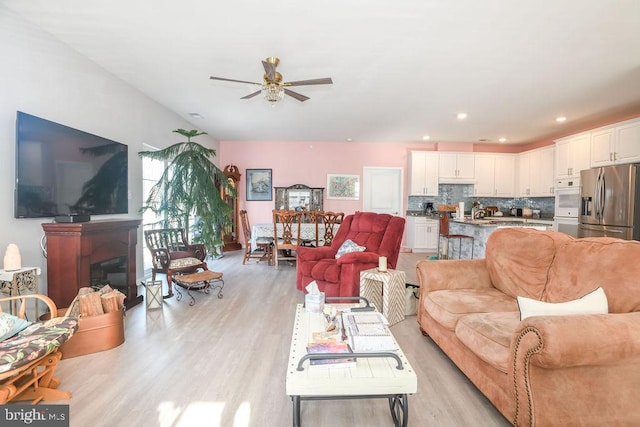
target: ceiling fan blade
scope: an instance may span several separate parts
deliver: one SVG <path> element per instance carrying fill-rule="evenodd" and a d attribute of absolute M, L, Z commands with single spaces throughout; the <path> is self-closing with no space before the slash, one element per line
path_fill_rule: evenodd
<path fill-rule="evenodd" d="M 299 101 L 303 102 L 311 98 L 296 92 L 292 91 L 288 89 L 284 88 L 284 93 L 298 100 Z"/>
<path fill-rule="evenodd" d="M 312 79 L 299 81 L 287 82 L 283 83 L 284 86 L 293 86 L 312 85 L 331 84 L 333 83 L 331 78 L 319 78 L 317 79 Z"/>
<path fill-rule="evenodd" d="M 258 85 L 262 85 L 262 83 L 251 82 L 247 81 L 232 79 L 217 77 L 215 77 L 211 76 L 210 79 L 215 80 L 225 81 L 232 82 L 244 83 Z"/>
<path fill-rule="evenodd" d="M 275 79 L 276 68 L 275 64 L 268 62 L 263 60 L 262 63 L 265 70 L 265 72 L 269 81 L 274 81 Z"/>
<path fill-rule="evenodd" d="M 240 98 L 241 99 L 249 99 L 254 97 L 261 93 L 262 89 L 258 90 L 245 96 Z"/>

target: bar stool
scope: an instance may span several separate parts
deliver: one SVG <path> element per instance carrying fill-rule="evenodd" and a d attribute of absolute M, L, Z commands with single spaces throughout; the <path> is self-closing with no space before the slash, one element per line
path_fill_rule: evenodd
<path fill-rule="evenodd" d="M 440 240 L 444 238 L 447 242 L 447 249 L 449 243 L 451 239 L 458 239 L 459 245 L 458 255 L 458 259 L 460 259 L 462 242 L 464 240 L 469 240 L 471 244 L 471 260 L 473 257 L 473 248 L 474 240 L 473 236 L 464 235 L 460 234 L 449 234 L 449 214 L 446 212 L 441 212 L 439 215 L 439 226 L 438 249 L 438 255 L 439 259 L 448 259 L 448 253 L 441 256 L 440 251 Z"/>

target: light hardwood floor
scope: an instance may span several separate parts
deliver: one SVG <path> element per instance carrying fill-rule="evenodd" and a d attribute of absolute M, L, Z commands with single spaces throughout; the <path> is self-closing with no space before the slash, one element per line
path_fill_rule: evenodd
<path fill-rule="evenodd" d="M 126 312 L 126 342 L 115 349 L 61 361 L 57 373 L 62 382 L 61 388 L 74 393 L 70 403 L 70 426 L 233 426 L 290 426 L 292 422 L 292 404 L 285 392 L 285 372 L 296 304 L 303 302 L 303 295 L 295 289 L 295 267 L 285 263 L 277 270 L 262 263 L 241 264 L 241 251 L 235 251 L 209 263 L 212 270 L 225 272 L 224 298 L 196 293 L 196 305 L 188 306 L 188 297 L 179 302 L 174 298 L 165 301 L 162 309 L 146 310 L 144 303 Z M 437 347 L 429 338 L 421 336 L 414 315 L 391 328 L 418 375 L 418 392 L 409 398 L 409 426 L 505 426 L 510 425 Z M 387 400 L 363 400 L 302 402 L 302 422 L 305 427 L 324 426 L 392 426 Z M 418 258 L 423 258 L 425 254 L 401 254 L 400 264 L 410 276 Z"/>

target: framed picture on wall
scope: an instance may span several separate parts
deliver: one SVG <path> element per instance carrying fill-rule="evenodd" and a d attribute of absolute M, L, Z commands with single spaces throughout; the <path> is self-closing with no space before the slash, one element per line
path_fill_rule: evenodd
<path fill-rule="evenodd" d="M 327 199 L 359 200 L 359 175 L 329 174 L 327 176 Z"/>
<path fill-rule="evenodd" d="M 272 201 L 272 169 L 246 169 L 246 201 Z"/>

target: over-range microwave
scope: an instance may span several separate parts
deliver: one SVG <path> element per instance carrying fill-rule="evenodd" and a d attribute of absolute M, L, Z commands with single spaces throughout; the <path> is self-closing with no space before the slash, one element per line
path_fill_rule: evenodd
<path fill-rule="evenodd" d="M 579 179 L 560 179 L 555 181 L 555 217 L 576 218 L 578 217 L 580 204 L 580 190 Z"/>

